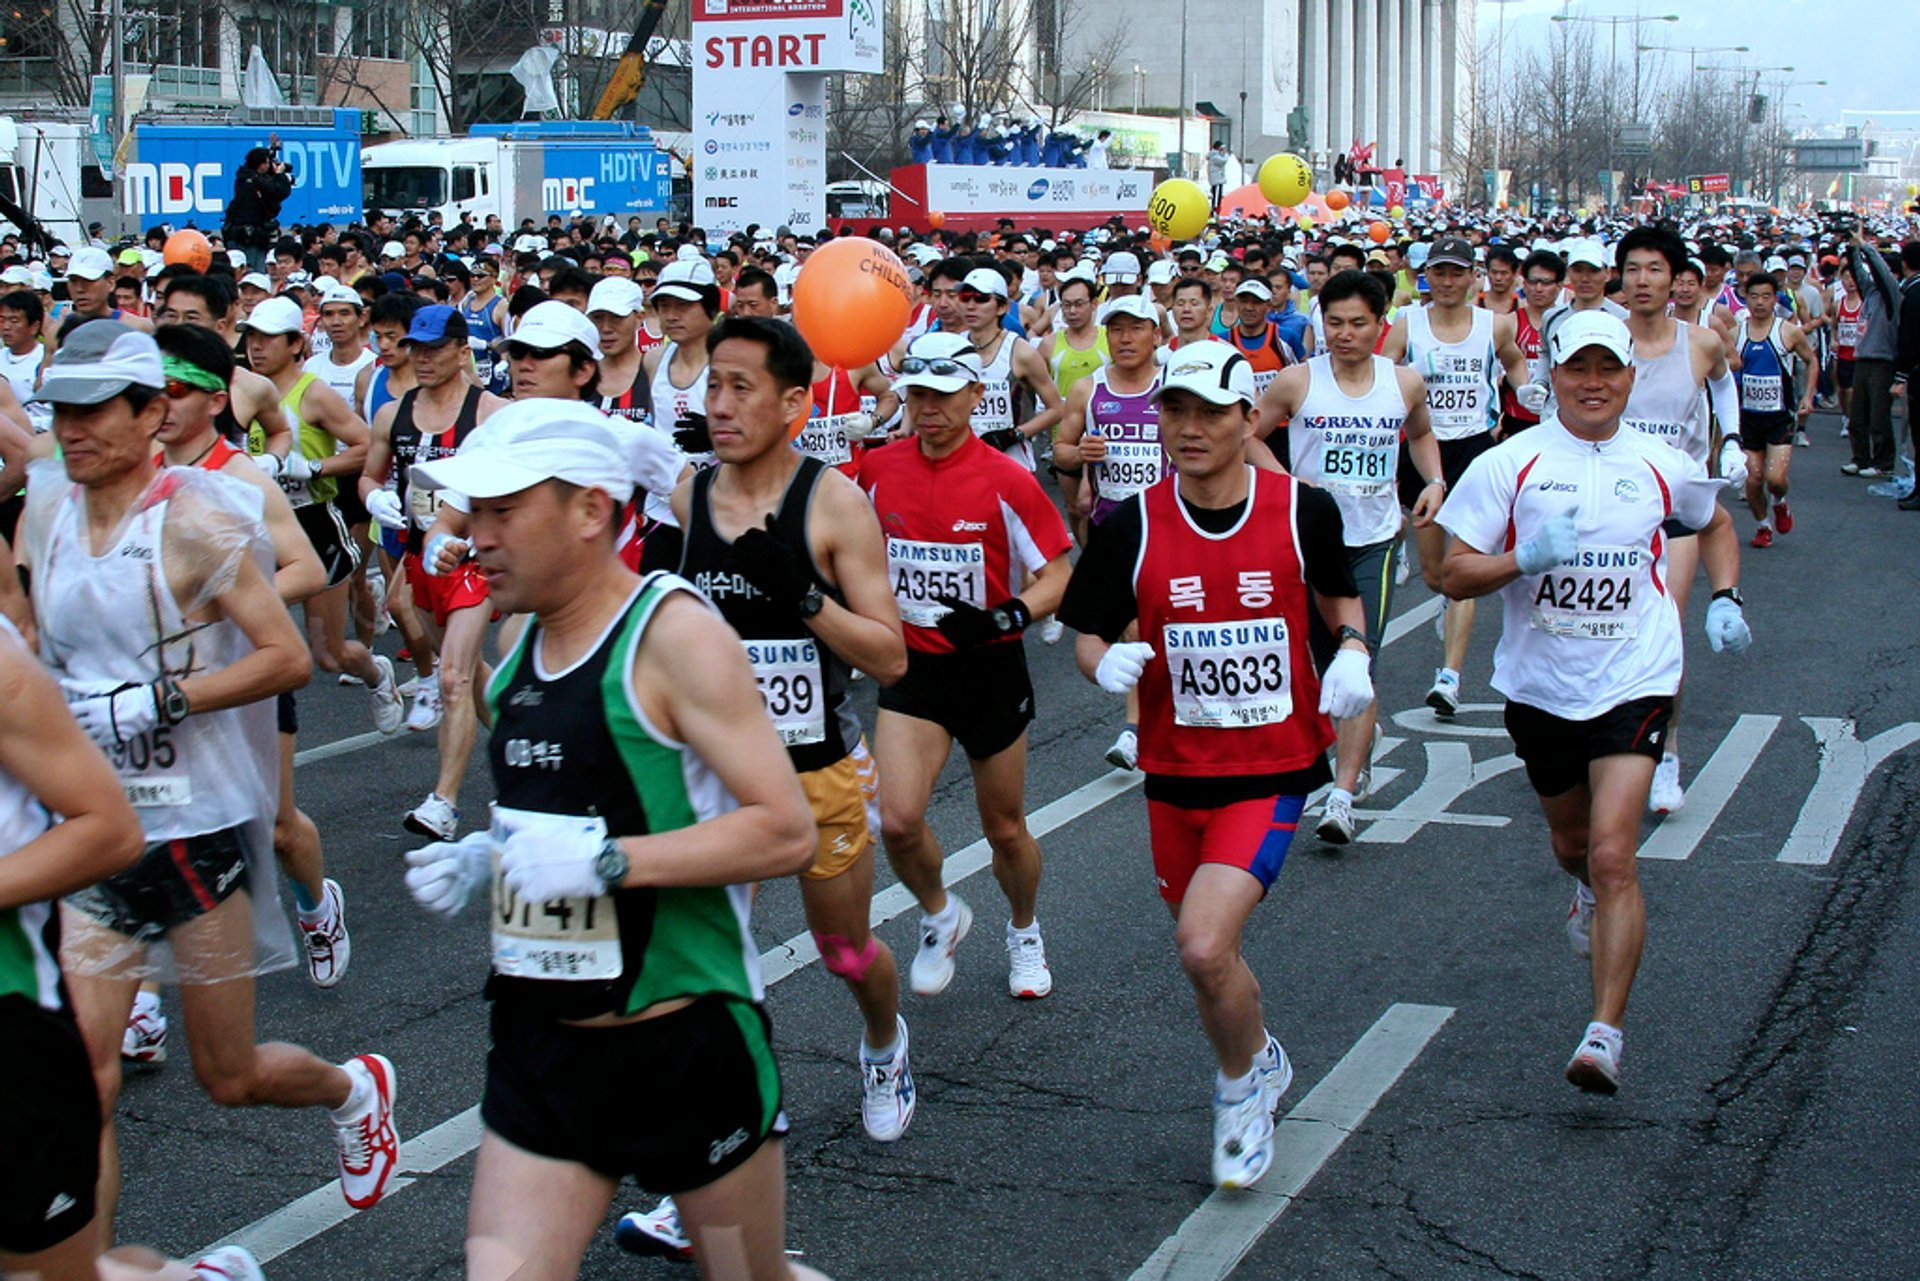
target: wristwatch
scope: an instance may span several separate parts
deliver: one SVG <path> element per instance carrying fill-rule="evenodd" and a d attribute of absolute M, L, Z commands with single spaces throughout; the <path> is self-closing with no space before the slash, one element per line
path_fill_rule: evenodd
<path fill-rule="evenodd" d="M 1723 599 L 1729 599 L 1738 606 L 1744 607 L 1744 598 L 1736 586 L 1713 591 L 1711 599 L 1716 600 Z"/>
<path fill-rule="evenodd" d="M 799 616 L 803 619 L 815 618 L 824 608 L 825 598 L 817 583 L 809 586 L 800 599 L 797 607 Z"/>
<path fill-rule="evenodd" d="M 1336 633 L 1336 647 L 1349 641 L 1359 641 L 1363 646 L 1367 644 L 1367 638 L 1364 632 L 1350 626 L 1342 625 Z"/>
<path fill-rule="evenodd" d="M 1426 482 L 1427 486 L 1438 485 L 1443 489 L 1443 493 L 1447 488 L 1446 483 L 1443 476 L 1430 477 Z"/>
<path fill-rule="evenodd" d="M 185 719 L 189 711 L 187 700 L 178 682 L 169 677 L 155 683 L 155 701 L 160 723 L 169 726 L 174 725 Z"/>
<path fill-rule="evenodd" d="M 619 888 L 626 878 L 630 870 L 630 860 L 616 838 L 608 837 L 603 842 L 593 862 L 594 873 L 604 884 L 608 891 Z"/>

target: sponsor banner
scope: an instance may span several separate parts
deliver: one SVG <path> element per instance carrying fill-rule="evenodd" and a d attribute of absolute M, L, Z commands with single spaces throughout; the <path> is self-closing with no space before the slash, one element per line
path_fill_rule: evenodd
<path fill-rule="evenodd" d="M 1731 190 L 1730 175 L 1724 173 L 1688 176 L 1687 183 L 1690 193 L 1698 195 L 1729 194 Z"/>
<path fill-rule="evenodd" d="M 142 231 L 165 223 L 178 227 L 190 223 L 204 230 L 220 228 L 247 151 L 265 143 L 267 131 L 229 126 L 174 126 L 136 125 L 126 167 L 122 211 L 137 218 Z M 283 225 L 329 221 L 338 224 L 361 218 L 363 195 L 358 111 L 337 111 L 335 129 L 285 128 L 278 130 L 281 157 L 288 163 L 295 185 L 278 218 Z"/>
<path fill-rule="evenodd" d="M 1112 212 L 1143 216 L 1152 190 L 1151 171 L 1034 168 L 984 166 L 926 165 L 927 208 L 947 214 L 977 214 L 985 212 L 1011 217 L 1022 227 L 1045 211 Z"/>

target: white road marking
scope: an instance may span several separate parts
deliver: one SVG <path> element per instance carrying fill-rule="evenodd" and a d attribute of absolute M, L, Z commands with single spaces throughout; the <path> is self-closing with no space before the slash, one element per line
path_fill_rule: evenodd
<path fill-rule="evenodd" d="M 1801 720 L 1812 730 L 1819 744 L 1819 775 L 1803 806 L 1787 841 L 1776 856 L 1779 862 L 1806 865 L 1828 864 L 1870 775 L 1892 754 L 1920 740 L 1920 724 L 1910 722 L 1897 725 L 1862 743 L 1857 737 L 1855 723 L 1849 719 L 1802 716 Z"/>
<path fill-rule="evenodd" d="M 1389 621 L 1382 644 L 1382 648 L 1392 644 L 1410 631 L 1440 615 L 1445 599 L 1435 595 L 1420 604 L 1404 611 Z"/>
<path fill-rule="evenodd" d="M 1468 745 L 1447 741 L 1425 742 L 1426 774 L 1416 789 L 1391 809 L 1356 811 L 1356 816 L 1374 820 L 1356 839 L 1368 843 L 1405 843 L 1429 824 L 1437 823 L 1481 827 L 1505 827 L 1510 821 L 1508 816 L 1448 812 L 1448 807 L 1464 793 L 1493 778 L 1520 767 L 1520 760 L 1511 753 L 1475 763 Z"/>
<path fill-rule="evenodd" d="M 1304 1099 L 1276 1127 L 1274 1164 L 1260 1183 L 1245 1191 L 1214 1191 L 1132 1276 L 1131 1281 L 1221 1281 L 1228 1277 L 1410 1065 L 1453 1013 L 1452 1007 L 1400 1003 L 1390 1007 Z"/>
<path fill-rule="evenodd" d="M 1666 815 L 1637 852 L 1642 859 L 1687 860 L 1730 800 L 1777 728 L 1779 716 L 1742 714 L 1685 791 L 1685 808 Z"/>
<path fill-rule="evenodd" d="M 294 760 L 296 767 L 347 754 L 400 737 L 384 735 L 376 731 L 370 731 L 296 752 Z"/>

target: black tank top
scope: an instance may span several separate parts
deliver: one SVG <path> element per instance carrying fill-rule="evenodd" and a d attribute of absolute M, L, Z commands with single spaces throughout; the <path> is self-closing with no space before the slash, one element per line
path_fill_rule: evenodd
<path fill-rule="evenodd" d="M 643 369 L 638 372 L 632 385 L 622 394 L 601 396 L 599 407 L 609 416 L 648 425 L 653 423 L 654 417 L 650 386 Z"/>
<path fill-rule="evenodd" d="M 389 434 L 401 508 L 411 514 L 411 469 L 415 464 L 453 455 L 476 425 L 478 403 L 483 389 L 468 387 L 452 428 L 429 438 L 424 437 L 414 419 L 414 407 L 419 390 L 416 386 L 401 395 Z M 425 533 L 411 518 L 405 536 L 406 550 L 416 555 L 422 553 Z"/>
<path fill-rule="evenodd" d="M 860 723 L 847 695 L 849 665 L 823 642 L 789 609 L 775 606 L 731 567 L 732 542 L 721 537 L 713 524 L 709 493 L 716 471 L 708 468 L 695 474 L 679 572 L 707 596 L 744 641 L 763 695 L 797 772 L 827 768 L 845 758 L 859 741 Z M 837 601 L 843 598 L 819 570 L 807 541 L 808 514 L 816 485 L 827 466 L 815 458 L 803 457 L 773 517 L 773 527 L 788 546 L 808 548 L 807 565 L 812 581 Z"/>

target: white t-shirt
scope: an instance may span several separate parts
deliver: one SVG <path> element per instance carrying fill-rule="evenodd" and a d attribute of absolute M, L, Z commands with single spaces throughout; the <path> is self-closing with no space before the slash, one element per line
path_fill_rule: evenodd
<path fill-rule="evenodd" d="M 1676 694 L 1683 670 L 1681 621 L 1667 588 L 1665 518 L 1699 530 L 1713 517 L 1720 484 L 1685 454 L 1643 432 L 1621 427 L 1607 440 L 1592 443 L 1572 435 L 1550 414 L 1538 427 L 1511 437 L 1474 460 L 1438 514 L 1439 524 L 1477 551 L 1498 554 L 1536 535 L 1547 519 L 1577 507 L 1579 550 L 1574 562 L 1537 575 L 1523 575 L 1500 590 L 1504 627 L 1494 655 L 1493 686 L 1509 698 L 1568 720 L 1589 720 L 1632 699 Z"/>

